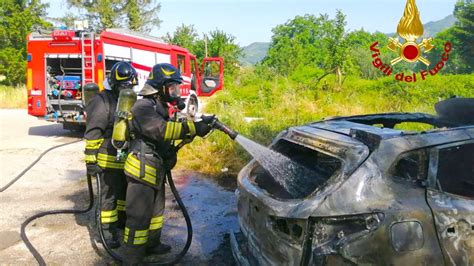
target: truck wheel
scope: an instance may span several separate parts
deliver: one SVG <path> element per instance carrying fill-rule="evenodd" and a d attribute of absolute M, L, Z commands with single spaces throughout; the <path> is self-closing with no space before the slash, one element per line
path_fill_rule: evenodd
<path fill-rule="evenodd" d="M 188 117 L 193 118 L 194 118 L 196 114 L 198 111 L 198 100 L 196 96 L 192 95 L 191 95 L 188 102 L 186 112 Z"/>

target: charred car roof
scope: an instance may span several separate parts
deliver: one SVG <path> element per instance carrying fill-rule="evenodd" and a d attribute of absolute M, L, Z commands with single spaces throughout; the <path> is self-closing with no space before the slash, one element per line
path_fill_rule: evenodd
<path fill-rule="evenodd" d="M 452 122 L 445 118 L 423 113 L 383 113 L 381 114 L 361 115 L 329 118 L 325 120 L 294 128 L 296 130 L 303 130 L 307 132 L 304 128 L 311 127 L 311 128 L 320 129 L 348 136 L 357 140 L 368 146 L 371 151 L 379 145 L 382 140 L 399 137 L 419 135 L 424 135 L 450 131 L 457 131 L 471 128 L 470 132 L 474 129 L 474 125 L 468 125 Z M 394 129 L 395 126 L 402 123 L 418 123 L 427 124 L 436 128 L 424 131 L 411 131 Z"/>

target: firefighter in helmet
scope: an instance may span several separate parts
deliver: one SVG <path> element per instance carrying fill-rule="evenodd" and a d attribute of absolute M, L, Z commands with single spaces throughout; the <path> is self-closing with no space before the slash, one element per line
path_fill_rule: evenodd
<path fill-rule="evenodd" d="M 96 176 L 98 173 L 101 180 L 102 187 L 101 200 L 102 200 L 101 213 L 101 225 L 105 235 L 108 247 L 117 248 L 121 245 L 118 236 L 118 228 L 124 228 L 125 224 L 125 198 L 127 182 L 123 171 L 125 158 L 117 160 L 116 157 L 117 152 L 111 143 L 114 121 L 114 117 L 120 90 L 133 87 L 138 84 L 137 74 L 135 69 L 127 62 L 117 62 L 111 69 L 110 73 L 103 83 L 105 90 L 95 95 L 86 106 L 87 121 L 85 135 L 86 142 L 85 155 L 85 159 L 88 175 Z"/>
<path fill-rule="evenodd" d="M 128 183 L 126 205 L 127 220 L 124 235 L 125 251 L 124 258 L 126 264 L 135 264 L 140 262 L 145 255 L 162 254 L 169 252 L 171 247 L 160 242 L 161 231 L 164 221 L 163 217 L 165 200 L 164 180 L 166 172 L 172 169 L 176 163 L 176 150 L 173 145 L 174 140 L 192 140 L 196 135 L 202 137 L 208 134 L 211 129 L 210 125 L 212 117 L 206 117 L 200 122 L 189 121 L 179 122 L 171 121 L 168 110 L 170 105 L 180 105 L 180 86 L 182 78 L 179 70 L 171 64 L 163 63 L 153 67 L 143 88 L 139 93 L 144 98 L 138 100 L 132 108 L 131 112 L 133 117 L 130 124 L 130 130 L 132 139 L 131 146 L 125 165 L 125 172 Z"/>

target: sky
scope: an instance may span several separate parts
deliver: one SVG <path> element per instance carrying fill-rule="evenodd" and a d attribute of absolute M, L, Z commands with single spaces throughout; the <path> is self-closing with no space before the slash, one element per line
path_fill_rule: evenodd
<path fill-rule="evenodd" d="M 272 30 L 275 26 L 285 23 L 298 15 L 311 14 L 317 15 L 326 13 L 332 17 L 339 8 L 346 16 L 348 30 L 364 29 L 370 32 L 380 31 L 386 33 L 395 32 L 398 22 L 402 16 L 406 0 L 289 0 L 244 0 L 240 1 L 234 0 L 161 0 L 161 9 L 159 16 L 162 22 L 159 28 L 152 31 L 152 35 L 160 37 L 173 32 L 180 24 L 193 25 L 200 35 L 216 29 L 222 30 L 227 33 L 233 35 L 240 46 L 245 46 L 255 42 L 271 42 Z M 416 3 L 420 12 L 422 23 L 439 20 L 452 14 L 456 0 L 417 0 Z M 50 5 L 48 11 L 49 17 L 58 17 L 62 15 L 62 11 L 68 8 L 64 0 L 42 0 Z"/>

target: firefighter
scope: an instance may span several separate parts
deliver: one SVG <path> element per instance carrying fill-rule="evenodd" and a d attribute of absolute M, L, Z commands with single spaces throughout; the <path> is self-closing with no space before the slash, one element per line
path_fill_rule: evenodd
<path fill-rule="evenodd" d="M 126 205 L 127 220 L 124 235 L 125 251 L 124 258 L 125 264 L 135 264 L 140 262 L 145 255 L 158 254 L 164 254 L 172 250 L 169 245 L 161 243 L 160 238 L 164 221 L 165 193 L 164 180 L 166 172 L 172 169 L 176 163 L 176 151 L 173 145 L 174 140 L 192 140 L 196 135 L 202 137 L 208 134 L 211 129 L 210 124 L 213 117 L 204 117 L 202 121 L 197 122 L 189 121 L 179 122 L 171 121 L 169 114 L 169 105 L 180 103 L 180 86 L 182 78 L 179 70 L 170 64 L 162 63 L 154 66 L 143 88 L 139 93 L 144 98 L 137 101 L 131 111 L 133 119 L 130 124 L 130 130 L 132 139 L 130 152 L 125 163 L 125 172 L 128 183 Z"/>
<path fill-rule="evenodd" d="M 101 211 L 101 225 L 106 238 L 107 244 L 110 248 L 117 248 L 121 245 L 118 236 L 118 229 L 125 227 L 125 197 L 127 182 L 123 171 L 125 158 L 116 159 L 117 150 L 112 146 L 111 139 L 113 129 L 115 113 L 120 90 L 126 88 L 130 88 L 138 84 L 137 75 L 136 71 L 129 63 L 123 62 L 117 62 L 111 69 L 110 73 L 103 83 L 105 90 L 95 95 L 86 106 L 87 121 L 85 135 L 86 142 L 85 155 L 85 159 L 88 175 L 96 176 L 98 173 L 101 180 L 102 188 L 101 198 L 102 202 Z"/>

